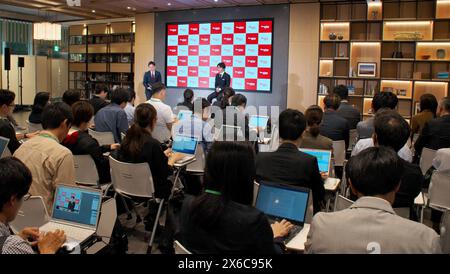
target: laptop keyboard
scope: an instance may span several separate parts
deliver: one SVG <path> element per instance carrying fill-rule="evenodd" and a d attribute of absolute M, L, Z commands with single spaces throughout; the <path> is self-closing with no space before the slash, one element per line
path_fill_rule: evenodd
<path fill-rule="evenodd" d="M 95 231 L 73 226 L 67 225 L 51 222 L 50 222 L 39 228 L 41 229 L 38 230 L 45 232 L 53 232 L 58 229 L 64 231 L 67 237 L 67 238 L 71 238 L 81 243 L 82 242 L 92 235 Z"/>
<path fill-rule="evenodd" d="M 291 241 L 295 236 L 297 236 L 298 232 L 299 234 L 300 232 L 303 228 L 303 226 L 294 226 L 289 232 L 289 233 L 285 238 L 285 243 L 287 243 Z"/>

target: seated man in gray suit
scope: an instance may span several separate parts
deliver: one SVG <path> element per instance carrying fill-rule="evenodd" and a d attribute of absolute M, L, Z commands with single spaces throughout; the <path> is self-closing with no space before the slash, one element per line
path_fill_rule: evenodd
<path fill-rule="evenodd" d="M 347 120 L 349 125 L 350 129 L 356 129 L 357 124 L 359 123 L 361 119 L 361 115 L 359 111 L 351 105 L 348 101 L 348 88 L 344 85 L 339 85 L 334 88 L 333 93 L 338 95 L 341 99 L 341 103 L 337 111 L 336 111 L 339 115 Z"/>
<path fill-rule="evenodd" d="M 396 215 L 392 207 L 395 199 L 395 193 L 399 190 L 403 164 L 394 150 L 383 146 L 369 148 L 349 160 L 346 170 L 351 191 L 359 198 L 350 208 L 331 213 L 319 213 L 314 216 L 304 249 L 309 253 L 369 253 L 373 254 L 406 253 L 441 253 L 439 237 L 435 231 L 424 225 Z"/>
<path fill-rule="evenodd" d="M 398 103 L 398 99 L 396 95 L 391 92 L 381 92 L 376 94 L 375 94 L 372 100 L 372 108 L 373 114 L 376 114 L 380 109 L 384 108 L 395 109 Z M 374 117 L 372 117 L 363 121 L 362 121 L 357 124 L 357 131 L 359 139 L 371 138 L 374 131 Z"/>

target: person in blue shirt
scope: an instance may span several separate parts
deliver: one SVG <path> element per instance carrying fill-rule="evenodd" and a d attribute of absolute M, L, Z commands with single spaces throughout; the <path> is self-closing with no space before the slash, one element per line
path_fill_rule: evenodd
<path fill-rule="evenodd" d="M 121 143 L 121 133 L 126 133 L 129 127 L 126 113 L 123 109 L 126 107 L 130 94 L 126 89 L 118 88 L 111 92 L 111 104 L 99 110 L 94 119 L 95 125 L 95 131 L 102 132 L 112 132 L 116 143 Z"/>

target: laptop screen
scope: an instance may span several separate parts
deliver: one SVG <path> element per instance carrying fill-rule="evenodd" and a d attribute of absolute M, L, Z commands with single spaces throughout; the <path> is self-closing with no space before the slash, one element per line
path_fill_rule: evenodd
<path fill-rule="evenodd" d="M 52 218 L 56 219 L 73 222 L 85 225 L 96 226 L 101 204 L 101 192 L 87 190 L 82 188 L 63 186 L 58 186 L 56 190 L 55 201 L 54 201 Z"/>
<path fill-rule="evenodd" d="M 331 157 L 331 151 L 327 150 L 323 150 L 305 149 L 301 148 L 300 151 L 315 157 L 317 158 L 319 170 L 320 172 L 324 172 L 328 174 L 329 172 Z"/>
<path fill-rule="evenodd" d="M 192 116 L 193 112 L 188 110 L 180 110 L 178 113 L 177 119 L 181 121 L 182 120 L 186 119 Z"/>
<path fill-rule="evenodd" d="M 260 127 L 265 128 L 267 125 L 269 118 L 268 116 L 258 116 L 254 115 L 256 116 L 251 116 L 250 119 L 249 123 L 249 127 Z"/>
<path fill-rule="evenodd" d="M 172 151 L 181 153 L 194 155 L 195 153 L 198 140 L 197 138 L 189 136 L 175 135 L 173 139 L 172 150 Z"/>
<path fill-rule="evenodd" d="M 2 156 L 4 152 L 5 151 L 7 146 L 9 142 L 9 139 L 8 138 L 0 137 L 0 156 Z"/>
<path fill-rule="evenodd" d="M 255 206 L 267 215 L 302 223 L 305 223 L 305 217 L 308 204 L 309 192 L 305 190 L 281 186 L 271 185 L 261 183 L 259 187 L 257 199 Z"/>

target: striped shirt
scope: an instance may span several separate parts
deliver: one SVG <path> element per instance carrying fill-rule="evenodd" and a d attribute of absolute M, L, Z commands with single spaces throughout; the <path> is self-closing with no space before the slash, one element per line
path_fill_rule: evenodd
<path fill-rule="evenodd" d="M 35 253 L 30 245 L 27 241 L 23 239 L 19 236 L 15 235 L 12 234 L 10 229 L 8 225 L 5 224 L 0 222 L 0 237 L 7 237 L 2 246 L 0 254 L 33 254 Z"/>

